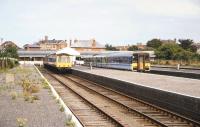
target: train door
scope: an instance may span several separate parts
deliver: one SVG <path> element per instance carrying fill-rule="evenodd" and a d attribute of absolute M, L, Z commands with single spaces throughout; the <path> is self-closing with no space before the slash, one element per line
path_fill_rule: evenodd
<path fill-rule="evenodd" d="M 138 54 L 138 71 L 143 71 L 144 69 L 144 55 L 142 54 Z"/>

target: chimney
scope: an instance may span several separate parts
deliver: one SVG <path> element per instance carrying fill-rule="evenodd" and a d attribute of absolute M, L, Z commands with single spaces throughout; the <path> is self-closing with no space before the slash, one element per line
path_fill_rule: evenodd
<path fill-rule="evenodd" d="M 92 47 L 96 47 L 96 43 L 95 39 L 92 39 Z"/>
<path fill-rule="evenodd" d="M 75 38 L 74 41 L 74 43 L 78 42 L 78 39 Z"/>
<path fill-rule="evenodd" d="M 72 44 L 72 40 L 70 38 L 69 42 L 69 46 L 70 48 Z"/>
<path fill-rule="evenodd" d="M 45 36 L 45 41 L 48 41 L 48 36 Z"/>

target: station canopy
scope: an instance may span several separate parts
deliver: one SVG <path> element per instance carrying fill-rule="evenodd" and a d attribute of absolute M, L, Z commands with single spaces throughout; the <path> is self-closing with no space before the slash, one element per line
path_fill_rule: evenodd
<path fill-rule="evenodd" d="M 80 54 L 80 53 L 72 48 L 67 47 L 62 49 L 61 49 L 56 52 L 57 55 L 62 54 L 66 54 L 75 56 L 79 56 Z"/>

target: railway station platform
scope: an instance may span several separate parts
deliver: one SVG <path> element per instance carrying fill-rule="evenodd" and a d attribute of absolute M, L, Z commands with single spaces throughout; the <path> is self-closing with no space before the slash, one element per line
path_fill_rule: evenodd
<path fill-rule="evenodd" d="M 73 74 L 101 84 L 111 88 L 129 95 L 143 100 L 153 104 L 175 112 L 195 120 L 200 121 L 200 80 L 187 78 L 170 76 L 147 73 L 134 72 L 130 71 L 118 70 L 98 68 L 94 68 L 90 69 L 89 67 L 81 66 L 77 66 L 73 68 L 72 73 Z"/>
<path fill-rule="evenodd" d="M 198 68 L 180 68 L 178 71 L 177 68 L 171 67 L 170 67 L 154 66 L 152 68 L 151 66 L 151 71 L 148 73 L 158 74 L 165 75 L 169 75 L 173 76 L 182 77 L 196 79 L 200 79 L 200 69 Z"/>

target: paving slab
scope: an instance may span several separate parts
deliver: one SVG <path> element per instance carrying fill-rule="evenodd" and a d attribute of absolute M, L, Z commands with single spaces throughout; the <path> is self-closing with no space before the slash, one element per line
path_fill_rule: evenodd
<path fill-rule="evenodd" d="M 44 89 L 41 85 L 43 80 L 38 73 L 36 69 L 32 66 L 21 66 L 13 69 L 9 70 L 6 72 L 0 72 L 0 127 L 18 127 L 18 124 L 17 119 L 21 118 L 22 119 L 26 121 L 25 127 L 65 127 L 66 117 L 64 113 L 59 110 L 60 108 L 59 104 L 56 101 L 53 97 L 49 89 Z M 33 95 L 39 97 L 39 100 L 34 100 L 33 102 L 29 101 L 25 101 L 24 96 L 24 91 L 21 85 L 22 81 L 24 79 L 28 80 L 35 85 L 39 85 L 39 92 L 35 93 L 33 93 Z M 14 92 L 18 96 L 14 99 L 12 99 L 12 98 Z"/>
<path fill-rule="evenodd" d="M 189 96 L 197 98 L 200 98 L 200 80 L 196 79 L 194 79 L 179 77 L 170 76 L 153 74 L 146 73 L 136 72 L 121 70 L 108 69 L 100 68 L 93 68 L 92 71 L 89 67 L 83 66 L 77 66 L 72 69 L 79 70 L 85 72 L 94 74 L 107 77 L 116 79 L 140 85 L 157 89 L 170 92 L 177 93 L 183 95 Z"/>

